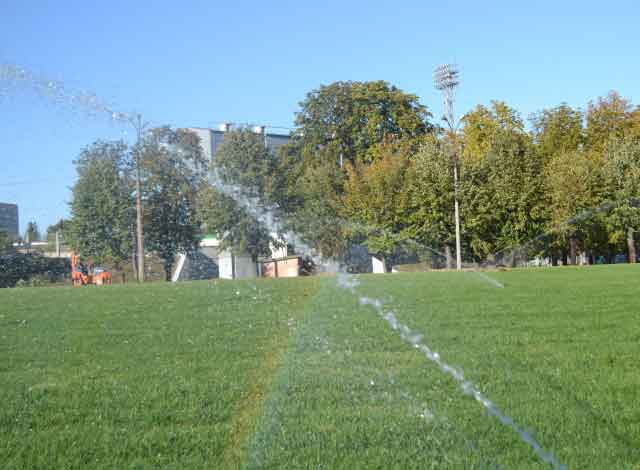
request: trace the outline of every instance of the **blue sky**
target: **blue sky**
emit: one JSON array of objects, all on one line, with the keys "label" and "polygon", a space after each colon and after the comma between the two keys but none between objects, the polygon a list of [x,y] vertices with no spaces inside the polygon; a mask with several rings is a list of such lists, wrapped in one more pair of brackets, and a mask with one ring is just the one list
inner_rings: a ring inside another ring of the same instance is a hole
[{"label": "blue sky", "polygon": [[[417,96],[439,117],[441,110],[440,98],[431,85],[433,66],[443,62],[458,62],[463,75],[458,100],[458,113],[494,99],[503,100],[526,115],[564,101],[579,107],[612,89],[640,104],[640,36],[637,31],[640,9],[637,1],[443,2],[420,1],[226,2],[209,1],[103,2],[32,2],[4,0],[0,3],[0,63],[19,64],[35,72],[64,82],[66,87],[93,92],[122,111],[140,110],[152,123],[182,126],[213,126],[223,120],[291,127],[294,113],[308,91],[336,80],[386,80]],[[32,219],[44,228],[68,213],[69,188],[76,177],[72,162],[82,147],[99,138],[130,138],[131,132],[98,118],[89,119],[59,109],[26,92],[12,91],[0,101],[0,201],[19,203],[22,229]]]}]

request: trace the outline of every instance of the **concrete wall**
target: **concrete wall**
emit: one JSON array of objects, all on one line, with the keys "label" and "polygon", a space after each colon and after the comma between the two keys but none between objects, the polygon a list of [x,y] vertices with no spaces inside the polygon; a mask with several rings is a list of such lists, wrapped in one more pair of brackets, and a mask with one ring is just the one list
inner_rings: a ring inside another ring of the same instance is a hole
[{"label": "concrete wall", "polygon": [[198,280],[220,278],[229,279],[254,278],[258,276],[258,265],[246,254],[235,254],[230,250],[220,251],[219,240],[212,238],[205,238],[200,244],[198,251],[187,256],[181,255],[177,256],[172,281]]},{"label": "concrete wall", "polygon": [[219,277],[223,279],[234,279],[234,272],[233,257],[231,252],[227,250],[227,251],[220,253],[218,260],[219,273]]},{"label": "concrete wall", "polygon": [[221,252],[218,259],[219,277],[225,279],[257,278],[257,264],[251,260],[250,256],[233,254],[230,250],[226,250]]},{"label": "concrete wall", "polygon": [[253,262],[249,256],[242,256],[234,255],[235,265],[235,279],[253,278],[257,278],[257,263]]},{"label": "concrete wall", "polygon": [[211,279],[219,277],[218,253],[218,249],[214,247],[201,247],[197,252],[187,255],[180,275],[177,280],[200,280]]},{"label": "concrete wall", "polygon": [[372,272],[375,273],[384,273],[386,272],[385,268],[384,263],[383,261],[375,257],[371,257],[372,267]]}]

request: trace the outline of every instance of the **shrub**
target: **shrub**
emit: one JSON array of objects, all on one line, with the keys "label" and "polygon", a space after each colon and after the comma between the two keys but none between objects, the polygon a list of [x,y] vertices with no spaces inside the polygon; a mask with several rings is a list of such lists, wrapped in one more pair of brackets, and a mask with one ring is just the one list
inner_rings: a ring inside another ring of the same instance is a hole
[{"label": "shrub", "polygon": [[52,282],[64,278],[64,275],[70,272],[70,260],[61,258],[47,258],[38,254],[31,254],[14,253],[0,256],[0,287],[14,287],[20,280],[22,285],[41,285],[47,282]]}]

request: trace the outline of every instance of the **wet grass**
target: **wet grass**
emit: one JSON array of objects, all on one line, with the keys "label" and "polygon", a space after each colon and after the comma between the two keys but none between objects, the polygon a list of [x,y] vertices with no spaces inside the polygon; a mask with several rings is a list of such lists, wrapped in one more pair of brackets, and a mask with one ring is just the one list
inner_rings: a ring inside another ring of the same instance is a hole
[{"label": "wet grass", "polygon": [[[462,391],[457,383],[404,341],[370,306],[362,306],[348,290],[337,288],[335,278],[295,279],[71,289],[19,289],[0,291],[0,460],[9,468],[428,468],[548,468],[530,447]],[[500,408],[569,468],[636,468],[640,462],[640,269],[632,265],[576,269],[564,268],[490,273],[506,286],[500,290],[473,273],[420,273],[361,277],[357,293],[383,300],[402,322],[425,335],[424,342],[458,368]]]},{"label": "wet grass", "polygon": [[292,282],[244,284],[202,282],[190,285],[115,286],[98,288],[20,289],[0,290],[0,468],[15,468],[233,468],[241,464],[238,450],[251,429],[290,336],[291,326],[307,296],[317,289],[317,280],[300,283]]}]

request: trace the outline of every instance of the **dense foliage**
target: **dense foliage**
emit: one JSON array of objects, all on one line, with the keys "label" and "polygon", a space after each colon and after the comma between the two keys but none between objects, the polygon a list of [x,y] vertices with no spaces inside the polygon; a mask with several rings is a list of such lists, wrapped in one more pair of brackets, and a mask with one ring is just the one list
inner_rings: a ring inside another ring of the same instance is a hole
[{"label": "dense foliage", "polygon": [[145,248],[155,253],[163,260],[166,280],[170,280],[175,257],[180,252],[190,252],[197,249],[200,238],[200,224],[196,211],[196,196],[206,178],[208,165],[204,158],[198,137],[191,132],[163,127],[151,131],[145,141],[141,143],[143,156],[142,163],[144,179],[143,186],[145,241]]},{"label": "dense foliage", "polygon": [[25,232],[24,239],[25,241],[30,242],[40,241],[41,235],[38,225],[35,221],[29,221],[27,225]]},{"label": "dense foliage", "polygon": [[204,158],[198,137],[191,132],[162,127],[150,131],[132,147],[123,142],[97,142],[83,150],[76,162],[78,178],[72,190],[71,219],[65,226],[65,241],[84,259],[89,262],[112,265],[119,270],[124,262],[135,258],[135,171],[138,160],[140,166],[145,248],[162,258],[165,270],[165,277],[169,280],[176,253],[196,249],[200,236],[200,223],[196,213],[196,195],[207,174],[208,165]]},{"label": "dense foliage", "polygon": [[135,209],[133,197],[133,183],[129,150],[124,141],[108,142],[98,141],[82,151],[75,163],[78,174],[78,178],[72,189],[71,212],[71,220],[66,231],[66,238],[75,251],[85,258],[99,264],[110,263],[118,266],[130,257],[134,246],[134,231]]},{"label": "dense foliage", "polygon": [[[71,221],[66,236],[82,254],[98,260],[110,258],[123,261],[131,257],[134,240],[132,166],[137,151],[142,153],[145,247],[163,258],[168,277],[176,254],[194,249],[203,234],[215,235],[225,247],[249,253],[254,260],[269,255],[271,246],[288,241],[284,235],[295,231],[299,239],[326,257],[343,257],[356,244],[365,246],[390,268],[400,254],[427,248],[440,265],[450,266],[455,253],[453,169],[458,171],[463,261],[509,263],[540,256],[558,265],[611,260],[622,252],[631,263],[636,261],[636,234],[640,227],[640,110],[615,92],[588,104],[585,111],[563,104],[529,116],[530,126],[515,109],[500,100],[476,107],[461,118],[459,130],[447,132],[430,122],[431,114],[415,95],[407,94],[386,82],[337,82],[311,91],[300,105],[289,143],[272,152],[262,135],[242,128],[227,133],[215,156],[208,183],[198,138],[190,132],[160,128],[151,132],[131,150],[121,143],[97,143],[83,152],[78,162],[79,179],[74,188]],[[269,208],[269,218],[251,208]]]},{"label": "dense foliage", "polygon": [[[272,190],[267,196],[280,210],[286,226],[296,232],[309,244],[327,256],[340,256],[354,239],[361,242],[362,230],[353,231],[353,223],[368,225],[367,217],[353,217],[357,195],[348,196],[345,192],[350,188],[357,191],[364,189],[362,185],[348,179],[358,178],[367,165],[379,166],[378,161],[387,158],[389,151],[404,159],[417,149],[422,140],[435,130],[429,120],[431,114],[415,95],[409,94],[383,81],[365,82],[349,82],[334,82],[308,93],[295,117],[296,128],[292,133],[291,142],[280,149]],[[372,234],[378,241],[364,240],[368,245],[381,247],[380,253],[389,251],[390,243],[383,243],[376,229]],[[377,229],[390,230],[387,221]],[[373,192],[377,190],[367,183]],[[395,224],[394,231],[401,228]],[[395,182],[402,185],[402,179]]]},{"label": "dense foliage", "polygon": [[0,287],[13,287],[20,282],[27,282],[35,278],[51,282],[62,279],[65,275],[69,273],[70,267],[69,260],[61,258],[48,258],[37,254],[9,253],[0,256]]},{"label": "dense foliage", "polygon": [[0,255],[5,253],[6,252],[10,249],[12,244],[12,240],[9,234],[6,230],[0,229]]},{"label": "dense foliage", "polygon": [[[528,127],[518,111],[497,100],[486,106],[480,105],[462,117],[460,130],[450,134],[428,123],[429,112],[411,95],[405,95],[390,86],[383,95],[390,109],[399,101],[413,104],[399,109],[414,111],[411,119],[392,114],[387,117],[398,121],[393,125],[379,125],[380,133],[371,132],[371,122],[380,122],[379,107],[363,105],[380,99],[380,84],[338,83],[311,92],[301,106],[290,146],[280,149],[274,177],[264,187],[277,187],[283,200],[266,193],[265,198],[279,206],[286,221],[310,244],[330,257],[352,242],[362,243],[386,262],[412,244],[430,247],[449,260],[455,248],[453,217],[453,165],[455,161],[460,175],[459,190],[463,259],[468,262],[516,263],[516,255],[528,259],[540,255],[554,263],[575,264],[581,259],[592,263],[598,258],[610,261],[615,253],[626,252],[629,262],[635,262],[635,239],[638,228],[638,176],[640,144],[640,111],[614,92],[589,104],[585,112],[565,104],[533,114]],[[414,125],[421,118],[423,126]]]}]

